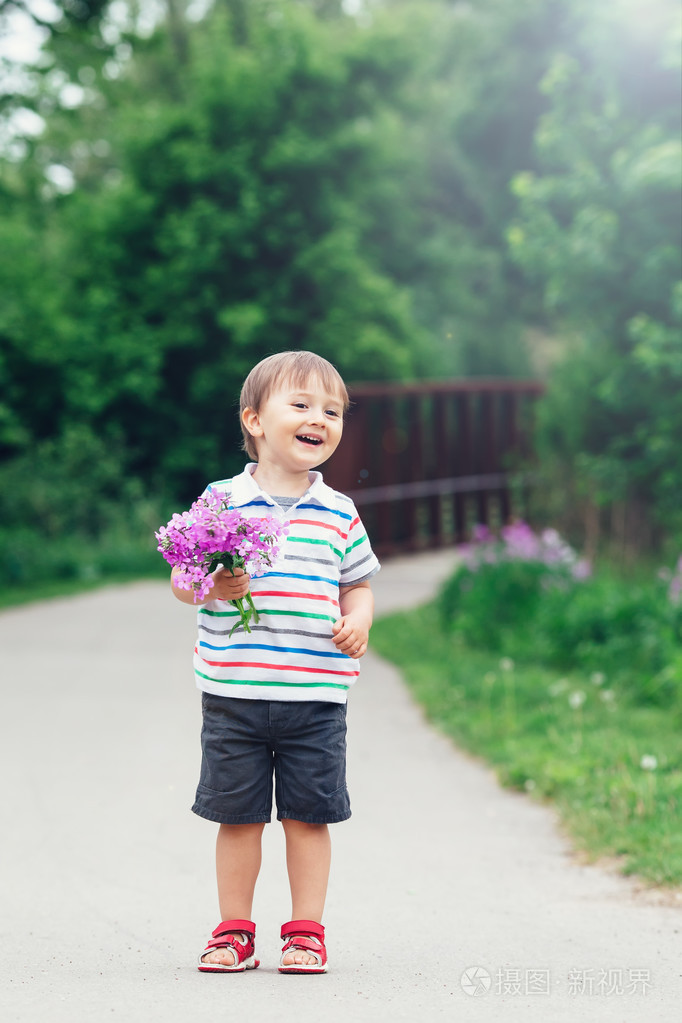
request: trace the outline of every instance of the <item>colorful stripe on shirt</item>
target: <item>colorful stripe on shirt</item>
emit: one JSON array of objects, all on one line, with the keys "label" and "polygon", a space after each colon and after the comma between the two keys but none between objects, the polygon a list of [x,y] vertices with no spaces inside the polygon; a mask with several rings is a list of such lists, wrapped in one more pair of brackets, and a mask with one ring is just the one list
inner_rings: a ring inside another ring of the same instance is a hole
[{"label": "colorful stripe on shirt", "polygon": [[198,609],[199,636],[195,650],[195,669],[198,687],[210,693],[251,698],[295,700],[319,699],[345,703],[347,690],[359,676],[359,662],[338,651],[333,641],[332,624],[340,618],[339,587],[366,580],[379,566],[352,500],[324,486],[319,473],[305,499],[285,512],[261,491],[247,472],[233,479],[210,484],[209,491],[231,496],[231,504],[246,516],[275,515],[289,519],[290,530],[276,563],[264,575],[251,579],[251,591],[260,619],[247,634],[241,625],[230,634],[239,612],[227,601],[213,600]]}]

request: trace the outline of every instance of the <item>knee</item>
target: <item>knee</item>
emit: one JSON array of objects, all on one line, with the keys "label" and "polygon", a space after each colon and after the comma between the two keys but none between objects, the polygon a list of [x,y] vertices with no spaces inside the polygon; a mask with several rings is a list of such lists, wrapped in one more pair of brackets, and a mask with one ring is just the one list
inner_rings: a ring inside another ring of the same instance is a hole
[{"label": "knee", "polygon": [[311,823],[289,818],[284,818],[281,822],[284,829],[285,833],[290,834],[310,835],[323,833],[329,830],[327,823]]},{"label": "knee", "polygon": [[238,824],[235,825],[222,823],[219,826],[219,838],[225,840],[258,840],[262,835],[265,825],[264,823]]}]

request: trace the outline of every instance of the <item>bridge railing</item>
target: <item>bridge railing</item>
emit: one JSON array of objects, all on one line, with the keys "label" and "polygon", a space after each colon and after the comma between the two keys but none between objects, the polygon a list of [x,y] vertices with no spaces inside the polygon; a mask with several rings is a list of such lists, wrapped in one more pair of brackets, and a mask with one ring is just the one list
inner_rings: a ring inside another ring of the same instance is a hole
[{"label": "bridge railing", "polygon": [[476,522],[496,526],[521,513],[524,492],[529,482],[527,473],[534,401],[544,389],[538,381],[478,379],[392,384],[355,385],[349,389],[353,405],[347,419],[342,444],[324,468],[325,481],[354,499],[377,552],[383,555],[447,545],[465,540]]}]

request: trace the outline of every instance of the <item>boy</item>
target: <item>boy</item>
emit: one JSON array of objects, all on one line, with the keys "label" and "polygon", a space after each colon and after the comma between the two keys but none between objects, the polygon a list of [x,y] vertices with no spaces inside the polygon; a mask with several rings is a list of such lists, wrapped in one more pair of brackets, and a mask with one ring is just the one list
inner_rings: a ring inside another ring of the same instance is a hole
[{"label": "boy", "polygon": [[[281,973],[321,973],[326,971],[323,918],[331,855],[328,824],[348,819],[350,809],[345,777],[346,692],[359,673],[358,659],[366,652],[374,602],[368,579],[380,569],[351,499],[328,488],[314,468],[329,458],[340,442],[349,397],[340,375],[329,362],[310,352],[284,352],[265,359],[252,370],[242,388],[240,408],[244,447],[253,460],[238,477],[211,484],[207,491],[230,496],[230,505],[249,517],[276,514],[289,519],[289,533],[270,572],[252,580],[240,570],[216,570],[212,590],[198,613],[199,634],[194,661],[198,687],[203,691],[202,769],[193,812],[219,823],[216,856],[221,921],[198,961],[201,972],[238,972],[256,967],[252,902],[261,860],[261,834],[270,817],[274,769],[277,810],[285,832],[287,866],[292,898],[292,920],[282,927],[283,948],[279,968]],[[244,597],[250,588],[261,620],[248,634],[240,627],[229,637],[235,613],[227,602]],[[182,602],[193,603],[193,592],[172,588]]]}]

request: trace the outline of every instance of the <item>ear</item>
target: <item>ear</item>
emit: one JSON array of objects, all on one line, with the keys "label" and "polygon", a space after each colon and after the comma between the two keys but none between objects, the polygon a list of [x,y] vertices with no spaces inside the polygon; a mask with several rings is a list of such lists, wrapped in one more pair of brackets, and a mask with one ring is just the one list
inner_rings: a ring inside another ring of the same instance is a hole
[{"label": "ear", "polygon": [[262,437],[264,432],[260,423],[258,413],[253,409],[247,406],[243,411],[241,417],[243,425],[249,434],[253,437]]}]

